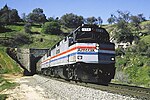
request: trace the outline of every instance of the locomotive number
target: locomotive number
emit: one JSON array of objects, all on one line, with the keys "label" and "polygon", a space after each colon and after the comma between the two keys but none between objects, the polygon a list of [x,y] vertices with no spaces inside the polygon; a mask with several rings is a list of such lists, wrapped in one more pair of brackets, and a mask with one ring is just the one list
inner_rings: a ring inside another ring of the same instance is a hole
[{"label": "locomotive number", "polygon": [[84,48],[85,49],[79,48],[78,47],[78,52],[95,52],[94,49]]},{"label": "locomotive number", "polygon": [[83,28],[80,30],[85,31],[91,31],[91,28]]}]

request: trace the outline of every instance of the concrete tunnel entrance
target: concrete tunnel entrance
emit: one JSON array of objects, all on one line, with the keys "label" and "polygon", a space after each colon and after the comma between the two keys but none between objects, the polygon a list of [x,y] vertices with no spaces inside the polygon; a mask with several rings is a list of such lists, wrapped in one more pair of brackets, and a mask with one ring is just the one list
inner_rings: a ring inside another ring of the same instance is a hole
[{"label": "concrete tunnel entrance", "polygon": [[17,60],[18,60],[20,65],[23,67],[24,71],[24,73],[22,73],[26,76],[28,75],[32,75],[36,74],[36,64],[44,54],[48,52],[48,49],[34,49],[36,48],[32,49],[34,48],[27,49],[17,48]]},{"label": "concrete tunnel entrance", "polygon": [[33,57],[29,59],[31,59],[30,64],[31,75],[37,74],[36,73],[36,64],[40,59],[42,56],[37,56],[39,57]]}]

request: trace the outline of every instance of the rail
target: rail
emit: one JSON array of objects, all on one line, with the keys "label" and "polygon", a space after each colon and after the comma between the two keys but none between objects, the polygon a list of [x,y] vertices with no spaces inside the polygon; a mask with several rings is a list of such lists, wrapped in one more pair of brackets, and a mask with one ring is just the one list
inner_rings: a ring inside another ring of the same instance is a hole
[{"label": "rail", "polygon": [[150,100],[150,88],[146,88],[134,86],[125,85],[121,84],[117,84],[113,83],[108,84],[108,86],[91,83],[77,82],[70,80],[72,81],[67,81],[63,79],[50,77],[49,76],[45,76],[41,75],[44,77],[50,78],[50,79],[59,81],[71,84],[78,85],[90,88],[99,90],[104,91],[111,93],[123,95],[136,98],[139,99],[146,100]]}]

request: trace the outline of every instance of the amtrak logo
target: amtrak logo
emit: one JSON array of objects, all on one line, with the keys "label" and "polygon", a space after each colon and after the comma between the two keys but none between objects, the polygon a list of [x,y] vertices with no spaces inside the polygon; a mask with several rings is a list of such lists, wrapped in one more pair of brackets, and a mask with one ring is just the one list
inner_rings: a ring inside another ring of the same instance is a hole
[{"label": "amtrak logo", "polygon": [[92,48],[78,48],[78,52],[94,52],[96,51]]}]

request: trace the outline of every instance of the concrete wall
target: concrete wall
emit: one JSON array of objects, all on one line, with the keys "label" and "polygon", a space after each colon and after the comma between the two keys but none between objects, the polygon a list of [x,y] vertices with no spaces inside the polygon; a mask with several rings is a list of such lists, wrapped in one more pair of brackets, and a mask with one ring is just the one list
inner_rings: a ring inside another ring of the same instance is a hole
[{"label": "concrete wall", "polygon": [[18,48],[17,51],[17,58],[18,60],[22,65],[24,67],[30,72],[31,72],[30,67],[30,51],[31,50],[27,49]]},{"label": "concrete wall", "polygon": [[41,57],[46,53],[48,52],[48,49],[28,49],[18,48],[17,51],[17,58],[18,60],[25,69],[24,75],[25,74],[32,75],[36,73],[36,64]]}]

